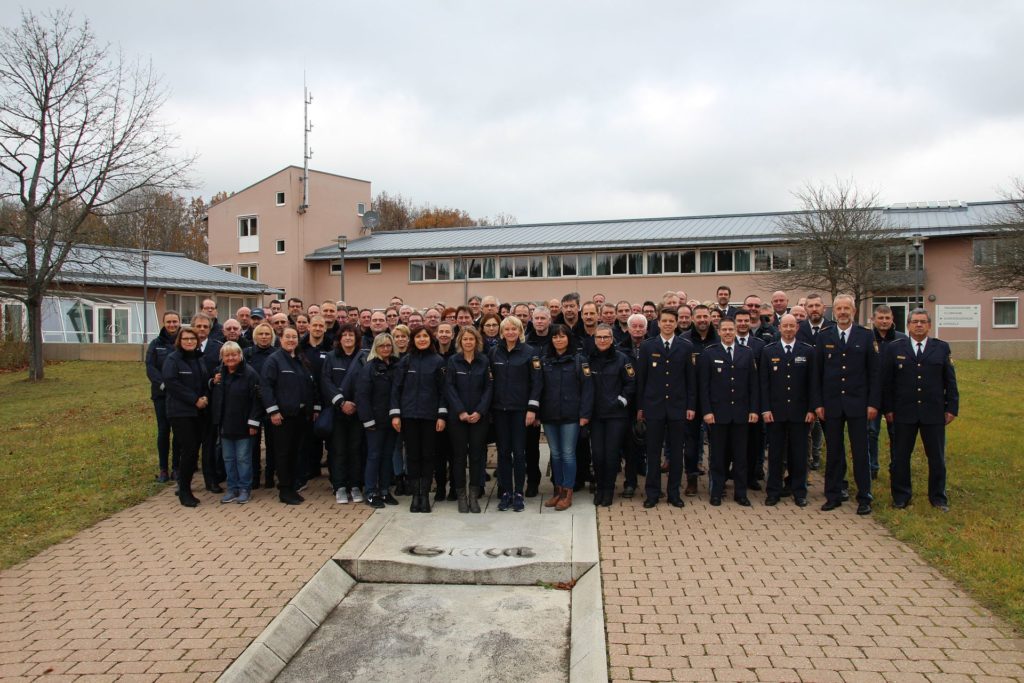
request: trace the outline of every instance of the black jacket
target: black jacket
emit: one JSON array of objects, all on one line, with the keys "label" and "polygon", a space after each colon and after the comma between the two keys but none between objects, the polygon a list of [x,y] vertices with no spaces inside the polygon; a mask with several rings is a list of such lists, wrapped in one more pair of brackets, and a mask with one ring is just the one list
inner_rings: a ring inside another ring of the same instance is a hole
[{"label": "black jacket", "polygon": [[243,356],[247,363],[249,363],[258,374],[261,374],[264,365],[267,359],[279,349],[274,345],[264,348],[260,347],[254,344],[254,345],[243,350]]},{"label": "black jacket", "polygon": [[279,412],[286,417],[296,417],[320,410],[316,381],[310,368],[302,360],[300,356],[294,356],[279,348],[264,364],[261,374],[261,392],[263,404],[268,415]]},{"label": "black jacket", "polygon": [[685,336],[673,337],[669,353],[664,350],[664,340],[659,335],[643,342],[640,350],[641,354],[637,366],[637,410],[643,410],[645,419],[686,420],[687,410],[696,410],[697,396],[693,359],[694,347]]},{"label": "black jacket", "polygon": [[398,363],[395,369],[390,401],[389,417],[431,420],[438,419],[447,420],[447,409],[444,397],[445,361],[441,356],[432,350],[421,352],[414,349],[406,354]]},{"label": "black jacket", "polygon": [[486,355],[478,353],[474,355],[472,364],[468,363],[461,353],[451,357],[448,361],[445,377],[445,397],[451,419],[456,420],[463,412],[470,414],[475,412],[484,417],[490,412],[493,388],[493,381],[489,361]]},{"label": "black jacket", "polygon": [[751,347],[742,347],[734,343],[732,360],[722,344],[706,347],[698,360],[698,381],[701,409],[705,415],[709,413],[713,414],[717,424],[727,424],[748,423],[750,413],[760,414],[760,379],[758,373],[758,359]]},{"label": "black jacket", "polygon": [[161,328],[160,333],[149,344],[146,356],[146,368],[147,376],[151,383],[151,399],[156,400],[164,398],[164,382],[162,374],[163,365],[169,355],[175,351],[174,342],[176,337],[168,333],[165,328]]},{"label": "black jacket", "polygon": [[765,346],[760,353],[760,412],[771,411],[774,422],[804,422],[807,413],[813,411],[821,400],[815,395],[817,370],[815,348],[794,338],[790,356],[785,355],[785,345],[781,340]]},{"label": "black jacket", "polygon": [[903,338],[886,345],[881,367],[882,397],[882,413],[892,412],[896,423],[917,424],[945,424],[945,412],[958,416],[959,396],[955,371],[951,359],[950,346],[945,342],[935,338],[928,338],[924,346],[922,356],[918,358],[914,341],[910,338]]},{"label": "black jacket", "polygon": [[358,378],[354,381],[355,387],[355,402],[357,406],[358,415],[365,428],[391,429],[390,420],[388,415],[393,377],[395,364],[378,358],[367,361],[360,371]]},{"label": "black jacket", "polygon": [[211,408],[213,424],[219,425],[219,431],[222,437],[230,439],[240,439],[249,437],[248,427],[259,427],[263,412],[260,397],[259,375],[251,366],[243,361],[233,374],[221,365],[215,371],[220,374],[221,382],[214,384],[211,379]]},{"label": "black jacket", "polygon": [[208,395],[207,379],[208,375],[199,353],[176,350],[169,355],[163,365],[162,374],[167,404],[167,414],[169,418],[179,418],[196,417],[200,415],[200,411],[195,405],[200,397]]},{"label": "black jacket", "polygon": [[499,390],[494,393],[492,405],[493,411],[521,411],[538,412],[543,381],[540,357],[534,348],[522,342],[517,343],[510,352],[505,342],[502,340],[489,350],[489,358],[494,381]]},{"label": "black jacket", "polygon": [[849,417],[864,418],[868,407],[881,408],[881,389],[879,379],[880,359],[872,331],[858,325],[852,325],[848,331],[849,335],[845,347],[841,344],[839,330],[836,325],[821,331],[816,335],[816,381],[815,394],[819,399],[819,407],[824,407],[826,419],[836,418],[844,415]]},{"label": "black jacket", "polygon": [[328,353],[322,365],[320,381],[320,388],[322,400],[322,405],[334,405],[340,408],[342,403],[346,401],[354,401],[354,392],[350,386],[349,377],[357,374],[365,362],[367,350],[356,349],[353,354],[347,355],[341,349],[335,348],[332,352]]},{"label": "black jacket", "polygon": [[561,355],[550,354],[542,359],[543,384],[540,403],[540,417],[542,422],[558,423],[575,422],[582,418],[590,419],[593,408],[593,383],[591,377],[592,373],[588,363],[583,356],[568,351]]},{"label": "black jacket", "polygon": [[631,418],[630,406],[635,406],[635,366],[632,358],[613,347],[606,352],[596,351],[590,356],[591,379],[594,385],[594,401],[592,415],[594,419]]},{"label": "black jacket", "polygon": [[220,365],[221,361],[220,356],[220,351],[224,342],[220,339],[215,338],[211,335],[207,340],[204,352],[202,354],[202,361],[207,374],[212,376],[216,367]]}]

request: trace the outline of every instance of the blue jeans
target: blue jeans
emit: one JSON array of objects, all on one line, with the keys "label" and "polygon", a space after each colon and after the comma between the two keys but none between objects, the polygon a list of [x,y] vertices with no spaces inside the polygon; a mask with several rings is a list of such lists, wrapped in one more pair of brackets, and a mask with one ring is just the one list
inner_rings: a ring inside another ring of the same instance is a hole
[{"label": "blue jeans", "polygon": [[252,441],[250,437],[246,437],[239,439],[221,438],[221,444],[226,472],[226,486],[228,491],[250,491],[252,484],[252,468],[251,453]]},{"label": "blue jeans", "polygon": [[374,429],[369,429],[365,431],[367,442],[367,458],[364,479],[365,490],[369,494],[373,493],[382,495],[386,493],[391,484],[393,471],[391,458],[396,446],[398,434],[389,424],[385,426],[379,425]]},{"label": "blue jeans", "polygon": [[549,446],[554,485],[570,488],[574,487],[576,479],[576,445],[580,429],[578,421],[561,423],[544,423],[544,430]]}]

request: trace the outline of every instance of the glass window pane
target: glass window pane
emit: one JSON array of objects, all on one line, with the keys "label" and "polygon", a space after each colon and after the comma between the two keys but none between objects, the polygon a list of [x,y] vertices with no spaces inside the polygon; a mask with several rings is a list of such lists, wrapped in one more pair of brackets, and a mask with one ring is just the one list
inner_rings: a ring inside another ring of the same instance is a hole
[{"label": "glass window pane", "polygon": [[750,271],[750,250],[744,249],[739,249],[734,251],[734,270],[737,272],[746,272]]},{"label": "glass window pane", "polygon": [[548,262],[548,268],[547,272],[549,277],[558,277],[562,275],[561,268],[561,257],[553,255],[549,255],[547,260]]},{"label": "glass window pane", "polygon": [[484,279],[494,279],[495,277],[496,259],[492,257],[487,257],[484,261],[483,275]]},{"label": "glass window pane", "polygon": [[465,259],[458,257],[454,259],[454,280],[461,280],[465,279],[466,275],[465,270]]},{"label": "glass window pane", "polygon": [[577,265],[577,256],[564,256],[562,259],[562,276],[571,277],[576,276],[578,272]]},{"label": "glass window pane", "polygon": [[607,254],[596,254],[596,274],[600,276],[603,275],[611,275],[611,255]]},{"label": "glass window pane", "polygon": [[612,268],[612,274],[627,274],[627,254],[622,253],[611,254]]},{"label": "glass window pane", "polygon": [[423,280],[423,263],[420,261],[410,261],[410,281],[417,282]]},{"label": "glass window pane", "polygon": [[772,250],[772,270],[787,270],[791,268],[792,262],[792,254],[790,249],[786,248],[776,248]]},{"label": "glass window pane", "polygon": [[732,250],[718,250],[717,255],[717,267],[718,271],[729,271],[733,270],[733,254]]},{"label": "glass window pane", "polygon": [[581,254],[577,256],[577,274],[580,276],[591,276],[593,272],[593,263],[591,254]]},{"label": "glass window pane", "polygon": [[530,258],[530,277],[539,278],[543,277],[544,275],[543,269],[544,261],[543,257],[535,256]]},{"label": "glass window pane", "polygon": [[634,252],[629,255],[629,270],[630,274],[638,275],[643,274],[643,252]]},{"label": "glass window pane", "polygon": [[664,273],[680,273],[680,253],[675,251],[664,253]]},{"label": "glass window pane", "polygon": [[662,274],[662,262],[663,254],[660,252],[649,252],[647,255],[647,274]]},{"label": "glass window pane", "polygon": [[447,259],[442,259],[437,261],[437,279],[440,281],[446,281],[450,280],[451,268],[451,261]]},{"label": "glass window pane", "polygon": [[700,271],[704,273],[716,272],[716,251],[700,251]]},{"label": "glass window pane", "polygon": [[696,252],[691,250],[692,251],[686,251],[681,254],[680,273],[696,273]]},{"label": "glass window pane", "polygon": [[65,341],[87,343],[92,342],[92,331],[93,325],[92,306],[83,304],[80,300],[60,299],[61,306],[64,316]]},{"label": "glass window pane", "polygon": [[426,281],[435,281],[437,278],[437,266],[436,261],[432,260],[423,261],[423,279]]},{"label": "glass window pane", "polygon": [[770,251],[766,248],[758,248],[754,250],[754,270],[760,272],[765,272],[771,270],[771,266]]},{"label": "glass window pane", "polygon": [[1017,324],[1017,301],[994,301],[994,324],[1002,326],[1013,326]]},{"label": "glass window pane", "polygon": [[510,257],[500,257],[500,277],[504,279],[513,277],[514,267],[514,259]]},{"label": "glass window pane", "polygon": [[529,266],[529,257],[516,257],[514,260],[514,276],[517,278],[525,278],[528,276]]}]

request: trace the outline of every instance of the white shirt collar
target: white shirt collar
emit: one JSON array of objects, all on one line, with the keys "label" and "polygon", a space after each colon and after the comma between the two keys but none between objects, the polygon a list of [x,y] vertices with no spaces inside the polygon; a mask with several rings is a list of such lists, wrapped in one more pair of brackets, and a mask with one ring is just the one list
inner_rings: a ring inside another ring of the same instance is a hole
[{"label": "white shirt collar", "polygon": [[917,350],[917,346],[920,342],[922,354],[927,347],[928,338],[926,337],[919,342],[910,337],[910,340],[913,348],[916,354]]}]

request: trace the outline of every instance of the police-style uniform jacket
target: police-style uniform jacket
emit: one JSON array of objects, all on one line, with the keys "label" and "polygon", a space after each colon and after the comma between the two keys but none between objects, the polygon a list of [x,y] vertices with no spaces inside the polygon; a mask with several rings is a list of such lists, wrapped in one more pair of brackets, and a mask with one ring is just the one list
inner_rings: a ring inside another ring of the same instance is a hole
[{"label": "police-style uniform jacket", "polygon": [[[751,332],[745,339],[745,345],[754,353],[756,362],[760,360],[761,353],[765,346],[769,343],[756,336]],[[740,345],[740,341],[738,333],[733,344]]]},{"label": "police-style uniform jacket", "polygon": [[268,415],[279,412],[286,417],[293,417],[314,412],[319,412],[320,408],[316,381],[310,368],[304,363],[297,349],[294,357],[283,349],[279,349],[265,361],[261,374],[261,392],[263,404]]},{"label": "police-style uniform jacket", "polygon": [[167,357],[162,368],[162,375],[166,398],[168,418],[186,418],[199,416],[200,412],[195,403],[203,396],[208,396],[207,378],[208,374],[198,351],[190,351],[176,350]]},{"label": "police-style uniform jacket", "polygon": [[355,390],[355,401],[359,418],[365,428],[370,429],[379,426],[383,429],[391,429],[389,417],[388,417],[392,383],[395,363],[378,358],[367,360],[353,383]]},{"label": "police-style uniform jacket", "polygon": [[879,360],[873,333],[865,327],[853,324],[847,331],[847,341],[845,347],[840,343],[840,332],[837,325],[821,331],[816,337],[817,382],[815,392],[820,407],[824,407],[826,418],[842,415],[859,418],[865,417],[868,406],[880,408]]},{"label": "police-style uniform jacket", "polygon": [[354,392],[350,385],[350,378],[356,376],[365,362],[368,351],[364,349],[357,349],[351,354],[346,354],[340,348],[336,348],[325,356],[321,372],[320,389],[323,403],[338,406],[345,401],[354,401]]},{"label": "police-style uniform jacket", "polygon": [[445,360],[437,353],[431,349],[420,351],[412,347],[410,351],[398,361],[394,373],[394,381],[391,394],[389,416],[429,420],[447,420],[448,412],[444,394],[445,370]]},{"label": "police-style uniform jacket", "polygon": [[785,342],[781,340],[765,346],[761,351],[759,371],[760,377],[760,412],[771,411],[775,422],[804,422],[807,413],[813,411],[820,400],[815,395],[816,359],[814,347],[795,338],[791,344],[791,352],[787,355],[785,351]]},{"label": "police-style uniform jacket", "polygon": [[483,353],[474,353],[473,362],[469,363],[462,354],[458,353],[448,359],[445,377],[445,400],[453,420],[464,412],[468,414],[477,413],[484,417],[490,412],[493,393],[493,382],[489,359]]},{"label": "police-style uniform jacket", "polygon": [[215,384],[210,380],[212,424],[218,425],[221,436],[230,439],[249,438],[248,427],[259,427],[263,411],[260,396],[260,379],[258,373],[247,363],[242,360],[233,374],[222,365],[216,368],[216,373],[220,373],[220,382]]},{"label": "police-style uniform jacket", "polygon": [[644,419],[686,420],[686,411],[696,409],[697,394],[693,356],[694,347],[684,336],[674,337],[667,353],[664,347],[664,341],[660,334],[640,344],[640,359],[637,364],[637,408],[644,411]]},{"label": "police-style uniform jacket", "polygon": [[[204,351],[202,353],[202,360],[205,369],[208,375],[212,376],[216,367],[220,365],[220,351],[223,344],[222,338],[218,339],[211,336],[207,338]],[[199,345],[202,346],[202,341]]]},{"label": "police-style uniform jacket", "polygon": [[958,388],[949,345],[941,340],[929,337],[925,343],[921,357],[917,358],[915,342],[912,338],[903,338],[888,344],[883,357],[881,373],[883,413],[894,412],[894,421],[901,423],[928,424],[945,424],[945,413],[958,414],[959,400]]},{"label": "police-style uniform jacket", "polygon": [[592,417],[599,420],[631,417],[629,406],[635,404],[636,382],[636,370],[632,358],[617,350],[614,346],[605,351],[594,350],[589,360],[594,397]]},{"label": "police-style uniform jacket", "polygon": [[704,414],[713,413],[716,424],[749,423],[749,413],[760,413],[759,382],[757,359],[751,348],[740,346],[734,342],[732,360],[722,344],[706,347],[698,360],[698,384],[700,395],[701,408]]},{"label": "police-style uniform jacket", "polygon": [[302,353],[306,358],[312,370],[318,386],[324,362],[331,351],[331,343],[325,336],[319,344],[312,344],[308,333],[299,340],[298,352]]},{"label": "police-style uniform jacket", "polygon": [[164,363],[169,355],[175,351],[174,342],[176,338],[161,327],[160,333],[148,345],[146,356],[146,368],[147,376],[151,383],[151,399],[156,400],[165,398],[164,383],[162,373]]},{"label": "police-style uniform jacket", "polygon": [[489,350],[489,357],[494,383],[499,389],[493,393],[492,411],[526,411],[535,413],[539,411],[543,381],[540,356],[534,348],[522,342],[518,342],[510,352],[504,339]]},{"label": "police-style uniform jacket", "polygon": [[[810,344],[812,346],[816,346],[816,336],[813,331],[813,327],[808,319],[798,322],[797,340]],[[823,331],[835,326],[834,321],[823,318],[819,327],[819,334]]]},{"label": "police-style uniform jacket", "polygon": [[277,346],[272,345],[265,348],[260,347],[256,344],[243,350],[243,357],[253,368],[259,374],[261,374],[264,364],[269,357],[278,350]]},{"label": "police-style uniform jacket", "polygon": [[542,359],[543,386],[540,404],[540,416],[542,422],[558,423],[575,422],[582,418],[590,419],[593,407],[593,384],[591,380],[592,373],[588,363],[583,356],[574,353],[570,350],[560,356],[553,352]]}]

